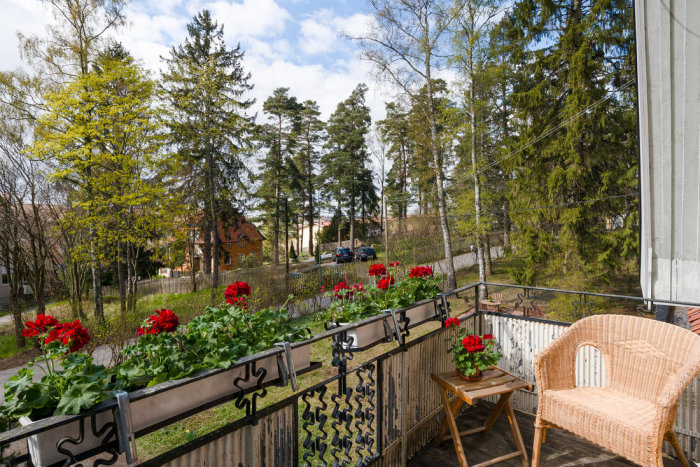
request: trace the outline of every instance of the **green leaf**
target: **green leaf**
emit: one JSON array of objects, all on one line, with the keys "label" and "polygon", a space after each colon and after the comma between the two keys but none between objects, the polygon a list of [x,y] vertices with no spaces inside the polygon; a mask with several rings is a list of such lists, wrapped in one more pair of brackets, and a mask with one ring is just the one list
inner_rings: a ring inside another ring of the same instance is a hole
[{"label": "green leaf", "polygon": [[16,375],[12,376],[4,386],[5,390],[4,394],[5,400],[12,399],[15,394],[24,390],[33,383],[32,377],[35,370],[23,368],[18,371]]},{"label": "green leaf", "polygon": [[77,414],[84,410],[93,407],[96,403],[100,402],[105,395],[100,384],[96,383],[91,383],[87,384],[79,384],[73,385],[64,393],[59,402],[55,412],[56,415],[63,414]]}]

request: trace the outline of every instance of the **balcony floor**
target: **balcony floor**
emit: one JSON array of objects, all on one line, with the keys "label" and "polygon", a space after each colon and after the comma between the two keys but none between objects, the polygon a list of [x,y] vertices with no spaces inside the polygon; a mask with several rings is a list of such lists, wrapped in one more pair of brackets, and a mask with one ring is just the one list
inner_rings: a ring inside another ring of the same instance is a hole
[{"label": "balcony floor", "polygon": [[[542,446],[540,467],[584,466],[617,467],[636,465],[605,450],[563,430],[547,430],[546,441]],[[462,442],[470,466],[517,450],[505,413],[502,412],[493,428],[487,433],[481,433],[462,437]],[[437,448],[432,443],[425,447],[407,464],[411,467],[430,467],[438,465],[442,467],[459,467],[459,462],[451,439],[447,439]],[[460,431],[482,426],[492,406],[484,403],[464,410],[457,419]],[[535,416],[517,411],[516,416],[531,462],[531,454]],[[502,462],[496,465],[522,466],[521,461],[519,457]],[[680,462],[664,457],[664,467],[681,467]]]}]

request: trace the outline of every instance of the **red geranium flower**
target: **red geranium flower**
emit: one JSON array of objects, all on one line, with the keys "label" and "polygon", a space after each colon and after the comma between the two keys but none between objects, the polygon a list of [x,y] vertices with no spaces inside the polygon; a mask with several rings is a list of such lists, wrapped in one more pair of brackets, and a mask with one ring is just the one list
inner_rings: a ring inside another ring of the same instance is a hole
[{"label": "red geranium flower", "polygon": [[479,336],[473,335],[468,335],[462,340],[462,344],[467,352],[471,353],[482,352],[485,348],[485,344],[484,346],[482,340]]},{"label": "red geranium flower", "polygon": [[409,275],[410,278],[419,277],[428,277],[433,275],[433,271],[431,267],[429,266],[416,266],[410,270]]},{"label": "red geranium flower", "polygon": [[226,300],[228,304],[233,304],[233,299],[237,297],[246,296],[251,295],[252,291],[250,285],[246,282],[238,281],[233,284],[228,285],[224,293]]},{"label": "red geranium flower", "polygon": [[334,286],[333,290],[335,298],[341,299],[345,297],[350,289],[349,285],[344,281],[340,281]]},{"label": "red geranium flower", "polygon": [[491,334],[486,334],[484,335],[483,335],[482,339],[485,340],[493,340],[493,335]]},{"label": "red geranium flower", "polygon": [[395,280],[393,276],[389,274],[381,278],[377,284],[377,287],[382,290],[387,290],[390,286],[391,285],[395,283]]},{"label": "red geranium flower", "polygon": [[369,275],[372,276],[380,276],[385,275],[387,271],[385,266],[384,265],[380,263],[376,263],[376,264],[371,265],[369,269]]},{"label": "red geranium flower", "polygon": [[352,285],[352,293],[357,292],[364,292],[364,287],[363,283],[358,283],[360,284],[356,284]]},{"label": "red geranium flower", "polygon": [[457,326],[461,324],[459,319],[457,318],[447,318],[444,323],[444,327],[446,328],[452,325],[453,325]]},{"label": "red geranium flower", "polygon": [[399,265],[399,261],[396,261],[389,264],[390,267],[395,267]]},{"label": "red geranium flower", "polygon": [[83,327],[79,320],[75,320],[74,322],[62,323],[57,325],[50,331],[48,336],[45,340],[45,345],[56,340],[61,341],[61,344],[69,347],[69,352],[75,352],[81,349],[89,342],[90,338],[88,331]]},{"label": "red geranium flower", "polygon": [[30,321],[25,322],[26,329],[22,330],[22,335],[29,338],[37,336],[49,332],[52,328],[58,324],[58,320],[51,315],[47,315],[43,314],[38,314],[36,319],[34,322]]},{"label": "red geranium flower", "polygon": [[179,324],[179,319],[173,311],[168,309],[162,309],[160,310],[156,310],[156,314],[150,316],[147,320],[147,325],[141,328],[137,329],[137,335],[140,336],[146,334],[157,334],[161,332],[172,332],[176,331]]}]

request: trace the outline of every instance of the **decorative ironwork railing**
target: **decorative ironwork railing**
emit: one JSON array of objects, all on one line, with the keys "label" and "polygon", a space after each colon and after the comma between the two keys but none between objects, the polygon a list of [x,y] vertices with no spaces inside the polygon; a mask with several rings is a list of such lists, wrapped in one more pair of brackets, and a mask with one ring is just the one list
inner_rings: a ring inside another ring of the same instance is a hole
[{"label": "decorative ironwork railing", "polygon": [[[401,465],[434,437],[441,421],[441,403],[429,374],[452,369],[448,356],[446,337],[455,330],[441,325],[459,306],[468,329],[481,333],[517,325],[522,332],[508,344],[510,364],[529,365],[528,340],[538,332],[553,340],[552,328],[564,328],[568,323],[543,319],[545,313],[572,322],[608,306],[620,312],[650,314],[658,303],[636,297],[490,283],[474,283],[407,308],[392,310],[346,326],[333,325],[306,341],[282,345],[242,359],[228,370],[208,370],[194,376],[139,390],[105,402],[80,415],[53,417],[0,433],[0,462],[12,465],[69,465],[79,462],[95,465],[112,465],[122,456],[130,463],[138,463],[135,441],[148,434],[228,401],[240,411],[241,418],[145,461],[138,465],[188,465],[200,460],[212,464],[223,463],[224,457],[244,465],[368,465],[381,458],[385,465]],[[698,459],[697,434],[691,426],[678,425],[690,458]],[[375,341],[355,345],[361,330],[373,326],[384,330]],[[530,410],[537,397],[535,392],[523,395],[522,409]],[[272,386],[291,386],[284,395],[270,396]],[[480,300],[479,287],[487,287],[492,299]],[[324,362],[312,361],[309,356],[325,352]],[[431,303],[433,315],[415,311]],[[321,375],[319,369],[323,366],[332,368],[331,376]],[[700,386],[697,382],[690,390],[698,398]],[[679,412],[679,417],[698,416]],[[300,389],[298,376],[305,382]],[[529,323],[527,328],[516,323]]]}]

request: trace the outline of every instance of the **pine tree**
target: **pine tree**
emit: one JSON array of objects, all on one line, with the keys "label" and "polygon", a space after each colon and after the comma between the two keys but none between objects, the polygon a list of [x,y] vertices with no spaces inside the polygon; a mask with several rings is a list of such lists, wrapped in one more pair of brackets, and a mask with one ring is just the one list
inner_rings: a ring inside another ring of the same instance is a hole
[{"label": "pine tree", "polygon": [[329,152],[322,157],[322,166],[327,189],[335,197],[338,208],[338,215],[342,218],[342,207],[344,203],[347,207],[351,248],[354,248],[356,215],[358,204],[362,202],[363,197],[368,198],[372,192],[376,198],[375,188],[371,176],[367,176],[369,160],[365,139],[369,131],[371,121],[370,112],[365,102],[365,97],[368,87],[362,82],[353,91],[348,99],[338,104],[327,125],[328,139],[327,147]]},{"label": "pine tree", "polygon": [[169,123],[172,138],[177,147],[182,167],[187,169],[188,176],[197,180],[201,188],[200,197],[191,202],[201,202],[204,215],[202,232],[204,240],[204,264],[209,265],[209,258],[213,258],[211,298],[214,302],[218,281],[220,254],[220,240],[218,234],[219,219],[223,217],[235,217],[245,198],[245,160],[250,150],[250,140],[253,122],[246,112],[255,101],[245,97],[252,88],[250,73],[245,72],[242,62],[244,54],[239,44],[230,51],[225,44],[223,29],[212,18],[207,9],[196,15],[187,27],[188,35],[183,44],[171,49],[162,80],[170,110]]},{"label": "pine tree", "polygon": [[280,221],[281,217],[281,212],[284,208],[283,198],[291,198],[294,192],[298,191],[299,179],[299,173],[291,161],[297,144],[297,134],[299,130],[299,115],[301,107],[296,98],[288,95],[288,88],[276,88],[273,93],[263,104],[263,109],[268,118],[268,123],[262,126],[260,139],[268,154],[260,161],[260,187],[256,195],[262,201],[260,208],[264,213],[266,227],[272,234],[274,264],[279,264]]},{"label": "pine tree", "polygon": [[386,118],[376,123],[382,138],[390,145],[387,154],[392,161],[392,165],[388,173],[388,187],[387,191],[390,197],[389,204],[395,206],[395,211],[399,218],[400,230],[404,231],[410,198],[409,189],[409,165],[412,154],[411,145],[409,138],[409,122],[407,112],[400,102],[387,102],[386,107]]},{"label": "pine tree", "polygon": [[308,100],[303,103],[299,118],[299,150],[297,151],[296,162],[303,179],[302,183],[306,204],[306,218],[309,226],[308,251],[310,256],[314,254],[312,227],[314,223],[315,207],[315,196],[317,188],[317,178],[316,169],[320,160],[320,147],[326,138],[324,122],[319,118],[320,114],[317,103],[312,100]]}]

